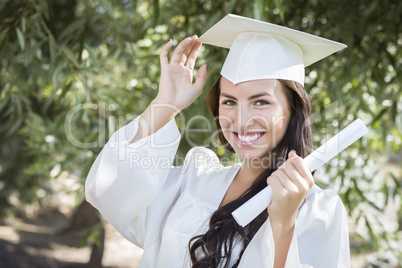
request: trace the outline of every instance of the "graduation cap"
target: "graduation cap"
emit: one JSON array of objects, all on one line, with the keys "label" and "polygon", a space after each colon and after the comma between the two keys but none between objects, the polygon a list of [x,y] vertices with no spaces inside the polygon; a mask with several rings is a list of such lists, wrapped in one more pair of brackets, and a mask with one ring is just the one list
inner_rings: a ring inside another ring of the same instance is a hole
[{"label": "graduation cap", "polygon": [[225,48],[229,48],[230,50],[221,71],[221,75],[235,84],[251,80],[266,79],[281,79],[294,81],[304,85],[304,68],[346,47],[344,44],[285,27],[249,18],[231,14],[228,14],[199,38],[199,42]]}]

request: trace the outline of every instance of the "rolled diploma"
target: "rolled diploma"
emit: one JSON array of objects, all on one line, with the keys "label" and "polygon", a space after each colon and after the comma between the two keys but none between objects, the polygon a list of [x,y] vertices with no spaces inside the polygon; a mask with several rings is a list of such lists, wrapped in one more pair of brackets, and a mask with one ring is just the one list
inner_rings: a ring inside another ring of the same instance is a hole
[{"label": "rolled diploma", "polygon": [[[304,160],[311,172],[312,172],[327,162],[349,146],[369,131],[361,119],[358,118],[353,122],[338,133],[310,154],[304,158]],[[265,209],[269,206],[272,201],[272,191],[271,186],[267,186],[262,190],[241,206],[239,208],[232,212],[232,215],[239,225],[243,227],[247,225]]]}]

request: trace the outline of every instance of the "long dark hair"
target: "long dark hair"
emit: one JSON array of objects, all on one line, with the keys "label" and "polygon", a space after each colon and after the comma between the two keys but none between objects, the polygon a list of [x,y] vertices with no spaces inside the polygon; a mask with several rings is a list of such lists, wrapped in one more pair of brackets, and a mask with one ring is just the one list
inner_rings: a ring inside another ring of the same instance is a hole
[{"label": "long dark hair", "polygon": [[[239,198],[228,203],[219,208],[212,214],[209,225],[209,230],[204,234],[193,237],[189,243],[189,250],[193,268],[211,268],[220,266],[228,268],[232,258],[238,258],[234,263],[233,267],[237,267],[246,247],[259,229],[268,218],[268,212],[265,210],[244,228],[237,224],[231,214],[232,212],[243,204],[266,186],[266,180],[278,167],[282,163],[280,159],[287,159],[288,151],[295,150],[298,155],[303,157],[312,151],[312,147],[311,130],[309,122],[309,118],[311,110],[310,100],[302,85],[293,81],[283,80],[279,80],[284,89],[291,111],[291,117],[285,134],[274,150],[274,164],[269,167],[265,170],[256,178],[254,182]],[[223,136],[219,122],[219,114],[220,76],[210,91],[207,97],[207,104],[210,111],[213,114],[218,132],[218,136],[221,142],[229,151],[234,152],[233,149]],[[242,248],[239,256],[232,256],[232,248],[235,243],[241,243]]]}]

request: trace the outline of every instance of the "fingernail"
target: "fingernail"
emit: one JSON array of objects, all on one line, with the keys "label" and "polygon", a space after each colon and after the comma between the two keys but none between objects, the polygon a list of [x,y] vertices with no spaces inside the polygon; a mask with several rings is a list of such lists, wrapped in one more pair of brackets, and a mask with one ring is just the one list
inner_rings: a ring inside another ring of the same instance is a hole
[{"label": "fingernail", "polygon": [[198,36],[196,35],[194,35],[193,38],[198,38]]},{"label": "fingernail", "polygon": [[172,38],[170,38],[169,42],[173,42]]},{"label": "fingernail", "polygon": [[295,150],[291,150],[289,153],[289,154],[294,153],[296,156],[297,154]]}]

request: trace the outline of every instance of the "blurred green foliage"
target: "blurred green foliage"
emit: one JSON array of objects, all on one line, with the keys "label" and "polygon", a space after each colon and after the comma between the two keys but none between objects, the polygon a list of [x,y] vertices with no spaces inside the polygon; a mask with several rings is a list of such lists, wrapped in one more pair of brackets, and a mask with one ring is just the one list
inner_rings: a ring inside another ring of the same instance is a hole
[{"label": "blurred green foliage", "polygon": [[[17,210],[15,199],[22,205],[42,201],[50,190],[49,181],[63,173],[72,174],[83,184],[89,168],[107,139],[117,129],[141,113],[156,95],[158,87],[160,49],[171,37],[175,44],[187,36],[200,35],[228,13],[251,17],[290,27],[347,44],[348,48],[307,68],[306,87],[312,100],[313,112],[311,119],[314,135],[314,143],[316,147],[359,116],[369,125],[370,132],[315,176],[319,186],[336,189],[343,200],[353,221],[355,235],[368,250],[392,249],[398,255],[398,225],[387,226],[381,220],[381,214],[391,202],[400,208],[401,197],[402,81],[402,0],[333,0],[253,0],[210,1],[204,0],[187,1],[99,0],[2,0],[0,4],[0,212],[3,217]],[[206,45],[202,50],[196,67],[208,62],[209,77],[202,96],[184,111],[184,121],[178,120],[179,126],[184,130],[189,119],[197,115],[208,115],[204,100],[208,90],[217,78],[227,50]],[[220,156],[232,157],[221,148],[211,146],[211,133],[200,132],[190,134],[191,144],[184,138],[178,152],[182,157],[192,145],[210,146]],[[195,120],[190,128],[206,128],[206,122]]]}]

